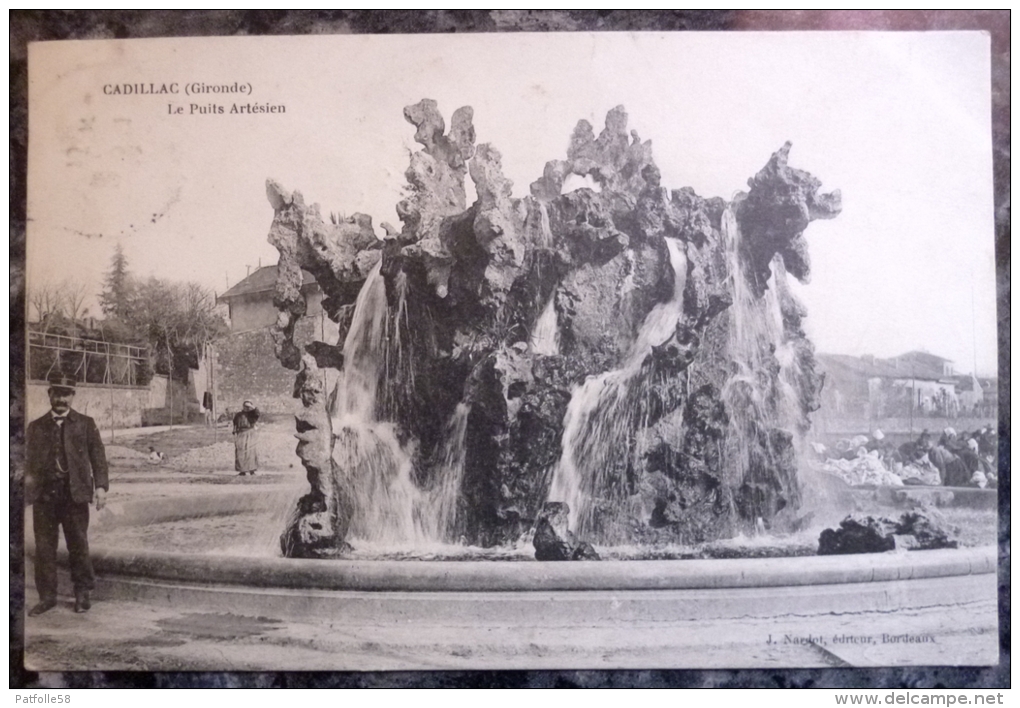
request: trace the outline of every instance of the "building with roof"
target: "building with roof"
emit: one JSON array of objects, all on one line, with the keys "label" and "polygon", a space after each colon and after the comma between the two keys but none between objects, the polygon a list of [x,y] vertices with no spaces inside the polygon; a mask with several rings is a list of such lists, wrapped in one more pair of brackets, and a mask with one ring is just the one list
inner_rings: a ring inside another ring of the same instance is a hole
[{"label": "building with roof", "polygon": [[[231,334],[256,331],[273,325],[277,321],[278,312],[272,303],[278,269],[276,265],[260,267],[217,298],[217,302],[227,305]],[[303,270],[301,292],[305,297],[308,317],[324,316],[321,305],[322,293],[313,276]]]},{"label": "building with roof", "polygon": [[957,375],[952,360],[922,351],[912,351],[892,358],[882,359],[871,356],[855,356],[835,354],[817,354],[818,368],[825,375],[820,416],[873,420],[896,418],[956,418],[962,416],[994,416],[996,386],[993,378],[982,380],[972,375]]}]

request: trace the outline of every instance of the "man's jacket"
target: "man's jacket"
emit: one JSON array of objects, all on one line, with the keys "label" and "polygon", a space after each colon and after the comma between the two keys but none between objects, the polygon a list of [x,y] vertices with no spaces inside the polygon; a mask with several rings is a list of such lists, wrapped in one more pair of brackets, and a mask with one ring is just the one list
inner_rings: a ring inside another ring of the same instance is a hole
[{"label": "man's jacket", "polygon": [[[109,487],[108,469],[104,446],[97,426],[93,419],[71,409],[65,421],[64,444],[68,468],[69,487],[73,502],[88,503],[93,499],[94,488],[100,487],[107,491]],[[56,473],[53,468],[54,450],[59,443],[60,428],[48,411],[45,415],[31,422],[27,430],[27,459],[25,479],[26,503],[31,504],[36,502]]]}]

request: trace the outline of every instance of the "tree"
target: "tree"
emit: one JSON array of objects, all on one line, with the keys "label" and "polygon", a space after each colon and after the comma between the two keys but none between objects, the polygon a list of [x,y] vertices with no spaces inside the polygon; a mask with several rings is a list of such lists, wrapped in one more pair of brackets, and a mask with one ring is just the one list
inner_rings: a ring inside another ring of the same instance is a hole
[{"label": "tree", "polygon": [[32,285],[28,293],[29,317],[34,318],[42,332],[55,332],[74,336],[77,332],[77,323],[88,314],[88,309],[85,305],[89,295],[89,286],[76,278],[69,278],[56,285],[46,282]]},{"label": "tree", "polygon": [[117,244],[111,262],[110,270],[106,274],[103,289],[99,296],[100,306],[104,315],[109,318],[121,321],[127,321],[130,309],[134,286],[133,279],[128,270],[128,264],[121,245]]},{"label": "tree", "polygon": [[58,291],[63,313],[67,317],[72,335],[76,333],[79,321],[90,313],[85,305],[89,295],[89,286],[74,278],[66,278],[61,284]]},{"label": "tree", "polygon": [[210,291],[195,283],[180,283],[154,278],[136,285],[129,313],[129,321],[134,331],[147,340],[155,357],[155,367],[160,373],[180,377],[191,367],[196,367],[205,344],[226,331],[226,323],[216,309],[215,299]]},{"label": "tree", "polygon": [[34,316],[34,321],[38,323],[44,332],[49,330],[62,315],[63,304],[59,292],[59,288],[50,283],[44,282],[29,287],[27,295],[30,321]]}]

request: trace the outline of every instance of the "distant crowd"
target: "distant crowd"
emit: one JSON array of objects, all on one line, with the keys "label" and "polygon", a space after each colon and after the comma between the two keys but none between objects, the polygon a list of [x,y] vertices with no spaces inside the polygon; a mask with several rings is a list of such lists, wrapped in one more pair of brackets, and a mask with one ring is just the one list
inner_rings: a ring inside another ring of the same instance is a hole
[{"label": "distant crowd", "polygon": [[997,437],[995,431],[988,427],[962,434],[947,426],[936,442],[928,430],[924,430],[917,439],[898,446],[889,443],[882,431],[877,430],[869,436],[862,435],[838,441],[833,450],[817,443],[813,445],[819,469],[839,476],[852,485],[872,484],[881,485],[916,485],[991,488],[998,487],[998,473],[996,463]]}]

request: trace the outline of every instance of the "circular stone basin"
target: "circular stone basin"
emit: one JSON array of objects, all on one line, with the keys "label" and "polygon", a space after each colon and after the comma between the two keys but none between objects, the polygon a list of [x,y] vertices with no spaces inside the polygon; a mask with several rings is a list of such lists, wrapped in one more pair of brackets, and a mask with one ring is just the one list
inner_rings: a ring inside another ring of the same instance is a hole
[{"label": "circular stone basin", "polygon": [[[256,644],[212,642],[206,659],[197,658],[202,637],[190,635],[177,655],[149,657],[147,666],[221,670],[375,670],[493,668],[693,668],[967,663],[974,666],[994,663],[998,654],[996,546],[877,554],[698,560],[618,560],[559,562],[491,559],[482,561],[334,560],[286,559],[266,544],[276,543],[287,511],[301,490],[264,487],[122,503],[96,516],[92,557],[97,576],[96,611],[135,612],[142,626],[153,615],[191,627],[230,620],[265,623],[280,637],[260,636]],[[116,545],[119,534],[147,526],[216,524],[221,530],[232,519],[251,532],[253,512],[263,520],[250,550],[179,553]],[[893,644],[862,648],[805,645],[812,638],[853,633],[877,637],[907,631],[936,642],[904,648]],[[27,559],[31,565],[32,533],[26,533]],[[60,586],[66,594],[71,584],[63,570]],[[116,662],[104,668],[125,668]]]},{"label": "circular stone basin", "polygon": [[[178,582],[303,589],[393,591],[590,590],[698,589],[794,586],[892,581],[996,573],[997,554],[995,546],[903,553],[694,560],[614,560],[566,562],[534,562],[530,546],[516,550],[473,549],[485,563],[468,560],[430,560],[416,563],[407,560],[350,558],[330,560],[287,559],[279,556],[278,537],[293,501],[302,491],[292,486],[268,485],[240,490],[226,490],[176,497],[126,502],[98,515],[93,528],[92,557],[97,574]],[[239,532],[246,540],[229,548],[197,546],[202,552],[177,552],[140,547],[132,532],[178,521],[184,529],[198,527],[204,522],[227,524],[233,517],[242,521]],[[35,549],[30,529],[25,536],[29,555]]]}]

